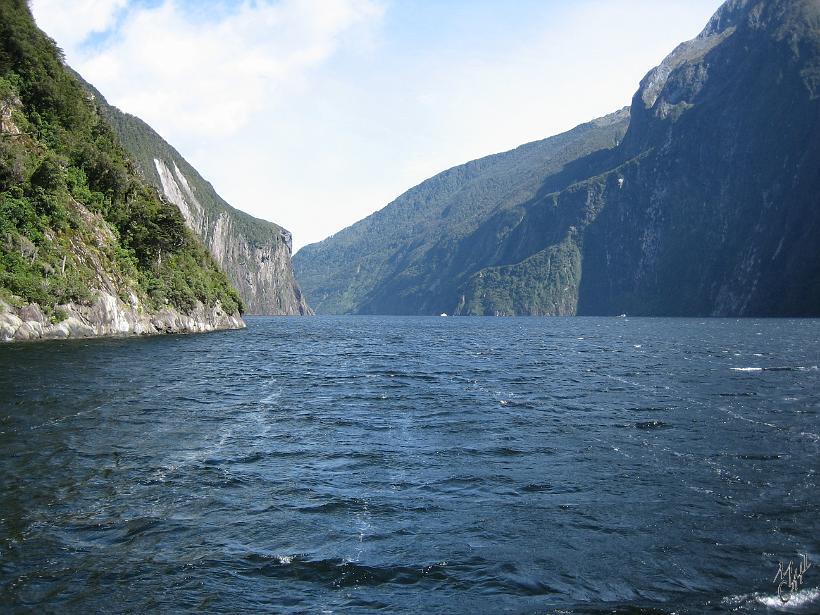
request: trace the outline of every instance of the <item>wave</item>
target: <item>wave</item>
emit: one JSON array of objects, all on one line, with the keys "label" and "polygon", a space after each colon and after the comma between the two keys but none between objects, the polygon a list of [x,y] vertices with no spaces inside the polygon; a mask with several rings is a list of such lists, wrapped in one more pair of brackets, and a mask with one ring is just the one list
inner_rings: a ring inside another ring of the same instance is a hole
[{"label": "wave", "polygon": [[323,559],[311,559],[302,554],[284,555],[267,555],[253,554],[246,557],[241,572],[245,574],[282,578],[289,578],[326,584],[335,588],[341,588],[390,584],[411,585],[430,580],[439,582],[451,580],[446,570],[447,562],[440,562],[416,566],[397,565],[379,566],[372,566],[337,558]]},{"label": "wave", "polygon": [[658,420],[651,420],[649,421],[635,422],[635,427],[642,430],[659,429],[667,428],[670,426],[668,424],[662,421]]},{"label": "wave", "polygon": [[740,460],[763,461],[772,461],[779,460],[783,458],[783,456],[779,454],[739,454],[735,456]]},{"label": "wave", "polygon": [[751,366],[749,367],[734,367],[730,368],[731,371],[742,372],[765,372],[769,371],[773,372],[784,371],[818,371],[818,366],[781,366],[761,367]]},{"label": "wave", "polygon": [[547,492],[553,491],[553,485],[548,483],[531,483],[522,487],[521,490],[528,493]]}]

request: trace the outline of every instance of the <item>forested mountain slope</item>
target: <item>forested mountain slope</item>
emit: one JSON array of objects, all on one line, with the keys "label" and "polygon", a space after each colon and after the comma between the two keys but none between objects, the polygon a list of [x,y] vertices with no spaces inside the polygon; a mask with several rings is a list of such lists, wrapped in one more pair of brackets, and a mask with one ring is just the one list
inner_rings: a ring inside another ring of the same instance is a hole
[{"label": "forested mountain slope", "polygon": [[[294,261],[309,300],[326,312],[434,314],[439,312],[475,314],[820,315],[820,41],[820,3],[815,0],[731,0],[723,5],[698,37],[680,46],[645,77],[631,104],[629,121],[608,120],[614,133],[569,153],[559,148],[533,164],[525,181],[507,168],[491,168],[494,156],[451,170],[411,190],[382,211],[320,243],[302,249]],[[469,224],[449,220],[440,204],[464,190],[464,203],[479,203]],[[472,176],[455,185],[444,180],[452,174],[463,179],[468,169],[492,169],[478,182]],[[565,139],[581,128],[556,138]]]},{"label": "forested mountain slope", "polygon": [[623,110],[578,127],[561,135],[524,145],[511,151],[476,160],[441,173],[406,192],[380,211],[323,241],[303,248],[294,258],[297,275],[311,303],[319,313],[384,313],[393,314],[450,312],[458,302],[460,288],[473,271],[505,261],[513,247],[505,244],[504,237],[523,215],[525,205],[535,199],[546,183],[563,186],[573,181],[579,173],[573,162],[588,156],[600,165],[622,138],[628,125],[629,111]]},{"label": "forested mountain slope", "polygon": [[192,331],[242,326],[242,301],[204,248],[188,230],[177,208],[160,200],[156,192],[139,177],[107,121],[79,83],[66,71],[57,48],[36,26],[24,0],[0,0],[0,340]]}]

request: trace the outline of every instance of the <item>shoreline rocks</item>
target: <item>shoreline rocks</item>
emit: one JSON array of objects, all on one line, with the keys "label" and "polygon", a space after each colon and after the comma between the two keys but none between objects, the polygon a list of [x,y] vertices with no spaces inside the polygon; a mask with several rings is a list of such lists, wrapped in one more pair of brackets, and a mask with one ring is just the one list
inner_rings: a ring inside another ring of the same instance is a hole
[{"label": "shoreline rocks", "polygon": [[5,342],[56,339],[77,339],[101,337],[118,337],[184,333],[202,333],[220,330],[241,329],[247,326],[239,315],[227,314],[219,303],[210,308],[198,303],[190,313],[185,314],[169,306],[156,312],[146,312],[135,300],[130,306],[114,295],[101,291],[91,305],[64,304],[56,307],[62,318],[56,323],[43,314],[39,305],[35,303],[16,308],[0,300],[0,341]]}]

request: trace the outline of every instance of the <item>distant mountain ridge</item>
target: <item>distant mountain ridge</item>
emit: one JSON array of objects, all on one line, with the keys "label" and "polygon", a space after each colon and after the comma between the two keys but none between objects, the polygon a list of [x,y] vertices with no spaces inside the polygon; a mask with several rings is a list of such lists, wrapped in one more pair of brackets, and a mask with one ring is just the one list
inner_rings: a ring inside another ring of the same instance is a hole
[{"label": "distant mountain ridge", "polygon": [[[723,5],[697,38],[679,46],[643,79],[629,110],[541,142],[546,157],[528,157],[518,150],[468,163],[427,180],[375,214],[324,241],[301,249],[293,261],[307,296],[320,313],[436,314],[440,312],[485,315],[643,314],[652,315],[820,315],[820,117],[820,4],[815,0],[731,0]],[[454,221],[448,218],[451,211],[468,213]],[[498,164],[499,160],[516,161],[509,167]]]},{"label": "distant mountain ridge", "polygon": [[[433,177],[403,194],[383,209],[327,239],[301,249],[293,259],[298,279],[310,293],[310,301],[318,313],[430,313],[451,312],[458,301],[458,292],[467,272],[476,270],[476,263],[489,266],[504,257],[498,235],[520,215],[520,206],[533,199],[545,182],[568,182],[575,176],[570,162],[591,154],[604,155],[623,138],[629,122],[628,110],[624,109],[557,136],[523,145],[513,150],[460,165]],[[488,225],[488,219],[496,220],[498,224]]]},{"label": "distant mountain ridge", "polygon": [[307,315],[312,313],[294,276],[291,255],[292,242],[290,232],[271,222],[253,217],[232,207],[220,197],[214,189],[181,155],[144,121],[109,104],[100,92],[86,83],[87,88],[97,99],[122,143],[137,165],[144,178],[155,187],[166,200],[179,208],[187,224],[203,242],[239,293],[249,314],[266,315]]}]

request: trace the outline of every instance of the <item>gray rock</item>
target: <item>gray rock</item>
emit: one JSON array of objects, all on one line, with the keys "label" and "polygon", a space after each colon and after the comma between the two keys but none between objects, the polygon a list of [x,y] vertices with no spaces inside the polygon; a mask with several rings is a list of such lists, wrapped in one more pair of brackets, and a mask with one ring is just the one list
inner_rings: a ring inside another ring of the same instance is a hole
[{"label": "gray rock", "polygon": [[157,312],[148,312],[133,297],[128,305],[114,295],[107,292],[100,292],[91,306],[68,304],[60,306],[67,316],[64,321],[54,324],[48,323],[39,307],[35,303],[17,309],[0,302],[0,341],[21,341],[37,339],[60,339],[117,336],[152,335],[168,333],[191,333],[244,328],[245,324],[239,316],[226,314],[220,303],[208,308],[198,303],[189,314],[184,314],[171,307],[167,307]]},{"label": "gray rock", "polygon": [[34,303],[22,307],[19,311],[19,316],[22,320],[31,322],[31,321],[43,324],[45,323],[45,319],[39,305]]}]

